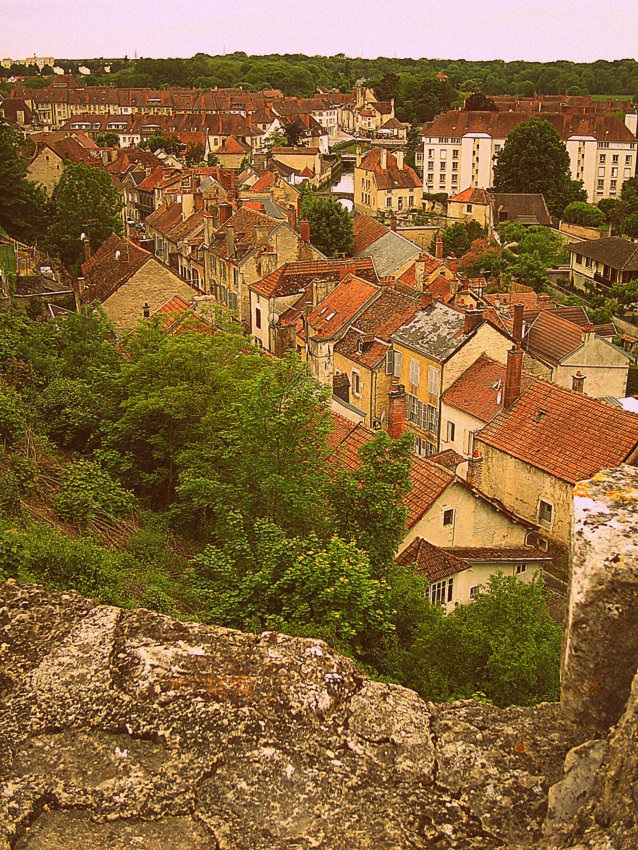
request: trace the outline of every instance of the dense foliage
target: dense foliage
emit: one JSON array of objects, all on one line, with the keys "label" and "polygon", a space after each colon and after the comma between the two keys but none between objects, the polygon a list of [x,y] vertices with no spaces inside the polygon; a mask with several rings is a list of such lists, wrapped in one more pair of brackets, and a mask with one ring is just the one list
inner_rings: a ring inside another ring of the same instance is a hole
[{"label": "dense foliage", "polygon": [[565,207],[573,201],[586,201],[586,193],[582,186],[582,181],[575,181],[571,178],[569,154],[565,145],[552,125],[546,120],[535,117],[521,123],[510,133],[501,150],[497,153],[494,169],[494,191],[508,193],[542,193],[552,215],[561,216]]},{"label": "dense foliage", "polygon": [[276,360],[262,356],[238,331],[168,336],[147,322],[116,347],[109,324],[97,309],[87,308],[52,322],[31,319],[15,308],[0,312],[0,576],[39,581],[60,589],[73,589],[114,605],[149,607],[167,614],[250,630],[279,629],[292,634],[321,637],[357,660],[368,673],[417,688],[426,697],[442,699],[480,694],[502,705],[556,697],[560,630],[547,616],[541,587],[504,579],[493,583],[478,604],[447,617],[429,601],[426,583],[408,568],[394,566],[395,551],[405,534],[404,498],[409,490],[410,438],[394,440],[382,431],[360,449],[358,469],[341,469],[331,458],[328,394],[294,353]]},{"label": "dense foliage", "polygon": [[337,199],[328,197],[318,197],[309,192],[303,198],[301,212],[302,217],[308,220],[310,227],[310,235],[311,243],[329,258],[342,254],[351,255],[354,237],[352,218],[346,209]]},{"label": "dense foliage", "polygon": [[44,229],[46,220],[46,195],[43,189],[26,179],[27,171],[24,157],[20,155],[23,147],[23,142],[17,131],[11,127],[0,116],[0,229],[5,229],[11,236],[31,244]]}]

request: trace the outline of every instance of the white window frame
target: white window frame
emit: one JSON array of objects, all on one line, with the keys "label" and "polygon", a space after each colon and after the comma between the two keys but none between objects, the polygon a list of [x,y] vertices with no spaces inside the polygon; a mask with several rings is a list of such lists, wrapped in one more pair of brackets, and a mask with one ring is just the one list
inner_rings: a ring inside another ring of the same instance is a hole
[{"label": "white window frame", "polygon": [[362,397],[361,396],[361,376],[359,370],[355,369],[351,369],[351,382],[353,395],[358,398]]},{"label": "white window frame", "polygon": [[410,386],[418,388],[420,383],[420,361],[416,359],[411,357],[410,360]]},{"label": "white window frame", "polygon": [[430,600],[432,604],[436,604],[444,606],[453,599],[454,581],[453,575],[449,577],[438,581],[430,585],[429,589]]},{"label": "white window frame", "polygon": [[[554,520],[554,505],[551,503],[543,499],[539,499],[538,513],[540,525],[546,528],[551,528],[553,524]],[[547,506],[549,509],[549,520],[543,518],[543,506]]]}]

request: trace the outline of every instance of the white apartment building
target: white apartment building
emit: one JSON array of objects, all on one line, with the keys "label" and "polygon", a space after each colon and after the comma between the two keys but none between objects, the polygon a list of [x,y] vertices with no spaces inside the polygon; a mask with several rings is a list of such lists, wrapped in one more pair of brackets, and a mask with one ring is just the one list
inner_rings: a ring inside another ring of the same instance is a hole
[{"label": "white apartment building", "polygon": [[[466,187],[488,188],[492,186],[495,157],[503,146],[510,132],[519,124],[533,116],[525,112],[471,112],[458,110],[445,113],[424,126],[423,133],[424,144],[422,158],[425,192],[455,194]],[[637,140],[619,117],[611,114],[595,115],[576,115],[557,113],[545,113],[539,116],[553,124],[566,145],[570,158],[572,178],[583,181],[590,202],[595,203],[602,198],[619,196],[623,181],[636,174]]]}]

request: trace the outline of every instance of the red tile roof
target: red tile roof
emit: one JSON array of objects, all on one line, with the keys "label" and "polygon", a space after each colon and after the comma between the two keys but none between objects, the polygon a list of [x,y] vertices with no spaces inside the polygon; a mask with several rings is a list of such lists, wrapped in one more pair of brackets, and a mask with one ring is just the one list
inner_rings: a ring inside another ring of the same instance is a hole
[{"label": "red tile roof", "polygon": [[358,311],[375,298],[381,291],[380,287],[354,275],[350,274],[343,279],[327,297],[322,300],[308,316],[308,324],[316,337],[326,339],[334,336],[346,325],[353,320]]},{"label": "red tile roof", "polygon": [[[502,401],[506,374],[506,367],[490,358],[486,354],[482,354],[443,394],[443,401],[448,405],[452,406],[485,422],[490,422],[502,409],[503,405]],[[533,382],[534,378],[523,374],[522,379],[523,389]]]},{"label": "red tile roof", "polygon": [[539,295],[535,292],[524,292],[520,293],[508,292],[498,292],[484,295],[485,300],[491,304],[498,307],[506,306],[509,307],[518,304],[522,304],[525,310],[532,310],[538,308],[539,304]]},{"label": "red tile roof", "polygon": [[455,470],[459,464],[465,462],[466,458],[465,458],[453,449],[446,449],[428,457],[430,461],[446,468]]},{"label": "red tile roof", "polygon": [[489,199],[487,191],[480,188],[470,187],[452,196],[448,199],[448,203],[453,202],[478,204],[487,206],[489,203]]},{"label": "red tile roof", "polygon": [[620,409],[542,380],[535,380],[523,393],[511,408],[504,410],[477,435],[477,441],[499,450],[571,484],[589,478],[602,469],[616,466],[632,457],[638,445],[638,416]]},{"label": "red tile roof", "polygon": [[402,566],[413,566],[416,573],[424,577],[431,583],[471,568],[469,564],[456,555],[432,544],[417,536],[412,542],[395,560],[396,564]]},{"label": "red tile roof", "polygon": [[292,262],[286,263],[265,278],[250,285],[250,289],[259,294],[269,298],[276,297],[284,297],[305,291],[308,284],[317,279],[337,281],[346,268],[354,271],[358,277],[373,282],[379,281],[371,258],[360,258],[358,259],[331,259],[302,262]]},{"label": "red tile roof", "polygon": [[81,300],[86,304],[96,300],[103,302],[115,292],[148,261],[154,259],[151,254],[129,240],[112,234],[93,255],[88,262],[82,263],[82,274],[84,278],[84,288],[80,295]]},{"label": "red tile roof", "polygon": [[363,158],[359,167],[364,170],[372,172],[377,188],[382,190],[401,188],[422,188],[422,182],[414,170],[405,163],[400,170],[395,156],[388,152],[386,156],[386,167],[382,169],[381,162],[382,150],[375,146]]},{"label": "red tile roof", "polygon": [[580,327],[551,311],[541,311],[536,319],[526,333],[524,340],[524,346],[530,354],[545,362],[552,364],[557,364],[582,345],[583,333]]},{"label": "red tile roof", "polygon": [[[407,527],[411,528],[434,503],[445,490],[457,479],[454,473],[416,455],[412,458],[410,474],[411,490],[404,496],[403,503],[407,509]],[[354,470],[358,469],[361,463],[358,449],[374,437],[376,433],[361,423],[355,424],[333,413],[332,417],[335,424],[335,431],[329,436],[329,445],[335,448],[331,457],[337,465]]]},{"label": "red tile roof", "polygon": [[255,183],[250,187],[250,191],[257,192],[261,192],[269,190],[274,185],[277,175],[269,171],[265,171]]},{"label": "red tile roof", "polygon": [[462,559],[473,562],[510,561],[552,561],[552,556],[545,551],[525,546],[516,547],[453,547],[446,550],[448,552]]},{"label": "red tile roof", "polygon": [[380,222],[364,214],[356,215],[353,224],[354,232],[353,255],[358,254],[390,230],[390,229]]},{"label": "red tile roof", "polygon": [[267,226],[269,234],[283,223],[281,221],[256,211],[242,207],[237,211],[220,227],[215,230],[209,248],[212,253],[223,258],[228,258],[227,245],[227,228],[231,225],[234,229],[235,259],[240,261],[256,247],[256,226],[261,225]]},{"label": "red tile roof", "polygon": [[221,154],[245,154],[250,152],[250,147],[244,143],[238,140],[234,136],[230,135],[224,142],[217,152]]}]

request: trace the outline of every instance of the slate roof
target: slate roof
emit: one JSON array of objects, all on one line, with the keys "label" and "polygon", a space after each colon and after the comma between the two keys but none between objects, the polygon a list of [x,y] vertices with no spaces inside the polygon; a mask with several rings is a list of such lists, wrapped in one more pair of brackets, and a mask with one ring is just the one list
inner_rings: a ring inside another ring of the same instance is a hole
[{"label": "slate roof", "polygon": [[493,212],[493,220],[497,223],[500,219],[499,211],[505,211],[508,221],[519,221],[524,224],[550,226],[551,220],[543,194],[526,193],[489,193]]},{"label": "slate roof", "polygon": [[471,568],[468,563],[449,551],[433,545],[420,537],[416,537],[404,551],[395,559],[395,563],[400,566],[413,566],[416,573],[424,577],[431,583]]},{"label": "slate roof", "polygon": [[268,276],[250,285],[250,289],[267,298],[288,296],[303,292],[311,281],[318,279],[327,280],[338,280],[347,268],[355,272],[358,277],[371,282],[377,282],[378,278],[372,260],[366,258],[359,259],[330,259],[305,262],[289,262],[284,264]]},{"label": "slate roof", "polygon": [[463,332],[465,321],[465,314],[438,302],[434,302],[426,309],[419,312],[415,317],[392,334],[391,340],[412,349],[440,362],[447,360],[468,337]]},{"label": "slate roof", "polygon": [[[88,261],[82,264],[82,272],[85,282],[84,288],[80,296],[81,300],[86,304],[96,300],[104,302],[147,262],[153,259],[152,254],[125,238],[112,234],[99,248]],[[119,258],[115,255],[119,251]]]},{"label": "slate roof", "polygon": [[391,230],[379,221],[364,214],[359,214],[354,219],[353,223],[354,233],[353,254],[357,255],[383,235]]},{"label": "slate roof", "polygon": [[[503,409],[503,397],[506,373],[506,367],[490,358],[485,354],[481,354],[479,358],[445,391],[442,398],[445,403],[488,423]],[[528,386],[534,381],[533,377],[522,374],[522,389]]]},{"label": "slate roof", "polygon": [[[435,502],[450,485],[457,480],[454,473],[416,455],[412,457],[410,473],[411,490],[404,496],[403,503],[407,510],[407,527],[411,528]],[[331,413],[335,428],[329,439],[329,444],[333,449],[331,459],[337,466],[355,470],[362,464],[358,454],[360,447],[374,437],[376,433],[361,423],[355,424],[333,413]]]},{"label": "slate roof", "polygon": [[628,271],[638,271],[638,244],[619,237],[605,237],[600,239],[568,244],[566,248],[570,251],[601,262],[617,270]]},{"label": "slate roof", "polygon": [[632,456],[638,444],[638,415],[626,412],[584,395],[541,380],[536,380],[525,390],[511,408],[504,410],[476,436],[478,441],[510,455],[571,484],[590,477],[602,469],[615,467]]},{"label": "slate roof", "polygon": [[377,272],[380,277],[392,276],[399,269],[420,253],[420,249],[414,244],[398,233],[389,230],[362,250],[356,253],[357,256],[364,256],[371,257],[374,261]]}]

